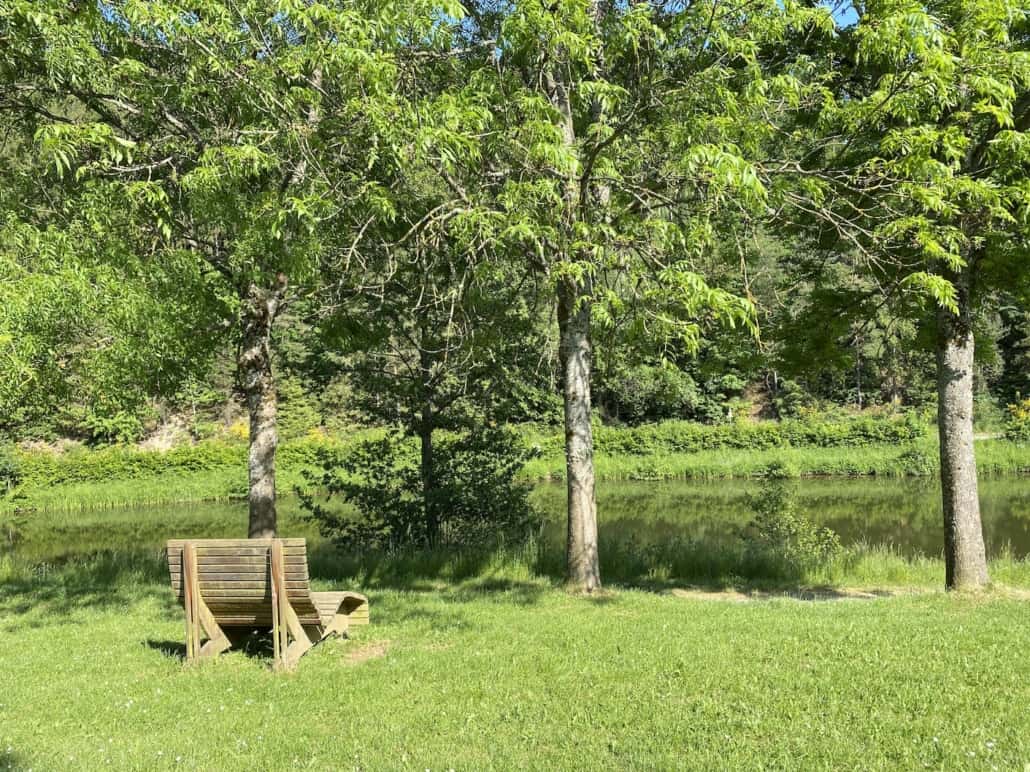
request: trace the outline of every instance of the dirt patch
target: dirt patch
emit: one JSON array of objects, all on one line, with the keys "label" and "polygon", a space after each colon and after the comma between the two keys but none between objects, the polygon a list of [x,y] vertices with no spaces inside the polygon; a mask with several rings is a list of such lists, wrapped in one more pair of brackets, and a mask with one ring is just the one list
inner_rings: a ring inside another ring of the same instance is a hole
[{"label": "dirt patch", "polygon": [[186,420],[180,416],[174,416],[159,426],[137,445],[141,450],[156,451],[164,452],[178,446],[191,444],[192,440],[188,430]]},{"label": "dirt patch", "polygon": [[348,650],[344,656],[346,663],[352,665],[357,665],[370,660],[384,657],[389,649],[390,641],[376,641],[364,644],[356,648]]},{"label": "dirt patch", "polygon": [[83,443],[69,439],[60,439],[52,442],[48,442],[40,440],[27,440],[23,441],[18,444],[19,448],[24,451],[30,453],[45,453],[53,455],[61,455],[72,450],[77,450],[84,447]]},{"label": "dirt patch", "polygon": [[773,591],[755,590],[751,591],[725,590],[714,591],[692,588],[675,588],[669,592],[675,597],[694,600],[733,602],[743,602],[764,601],[787,598],[804,601],[872,600],[898,596],[920,594],[933,591],[915,588],[869,589],[845,588],[809,588]]}]

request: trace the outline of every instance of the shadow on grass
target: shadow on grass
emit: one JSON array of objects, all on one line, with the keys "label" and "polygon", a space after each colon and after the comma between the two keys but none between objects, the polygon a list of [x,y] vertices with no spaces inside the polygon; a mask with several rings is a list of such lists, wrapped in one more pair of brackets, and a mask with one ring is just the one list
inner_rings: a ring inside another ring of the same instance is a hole
[{"label": "shadow on grass", "polygon": [[[375,593],[384,590],[422,595],[455,607],[455,614],[420,609],[416,603],[405,609],[402,599],[380,605],[375,613],[384,621],[415,619],[420,614],[429,622],[450,626],[463,624],[457,605],[480,600],[530,607],[564,581],[565,546],[553,540],[538,540],[519,545],[384,552],[341,551],[328,541],[309,542],[309,570],[317,589],[355,590],[370,595],[376,607]],[[855,596],[839,589],[861,560],[883,561],[874,573],[886,576],[886,569],[904,569],[899,556],[872,549],[844,554],[833,566],[811,571],[750,553],[740,540],[707,540],[694,538],[688,525],[675,530],[666,529],[660,542],[644,542],[628,536],[601,538],[602,576],[606,586],[662,593],[678,591],[738,594],[749,597],[795,597],[806,601]],[[124,547],[56,558],[38,564],[8,556],[0,559],[0,630],[82,623],[75,611],[119,608],[143,600],[158,604],[168,619],[181,619],[181,612],[170,591],[167,564],[161,549]],[[603,594],[584,597],[601,606],[613,600]]]},{"label": "shadow on grass", "polygon": [[[274,646],[271,633],[268,629],[253,628],[226,628],[225,632],[232,643],[231,651],[241,652],[250,658],[271,661],[274,655]],[[147,638],[142,643],[146,648],[158,652],[164,656],[182,662],[186,661],[186,644],[181,641],[164,640]]]},{"label": "shadow on grass", "polygon": [[[386,589],[409,592],[446,593],[447,597],[463,600],[474,596],[495,595],[507,602],[534,603],[545,590],[563,585],[566,559],[564,545],[545,541],[533,541],[517,547],[505,546],[489,549],[455,549],[417,550],[389,553],[340,551],[328,542],[311,548],[311,577],[364,591]],[[711,591],[791,591],[800,594],[835,585],[827,576],[846,576],[863,556],[857,553],[844,553],[830,564],[804,565],[792,563],[766,551],[751,550],[742,540],[709,540],[693,538],[688,527],[665,533],[661,541],[644,542],[632,537],[600,538],[601,572],[605,586],[664,593],[685,585],[702,587]],[[597,603],[607,602],[604,593],[586,597]]]},{"label": "shadow on grass", "polygon": [[[27,761],[24,756],[17,752],[12,748],[0,746],[0,770],[29,770],[33,767]],[[0,742],[7,742],[0,739]]]},{"label": "shadow on grass", "polygon": [[142,642],[145,647],[158,652],[167,657],[175,659],[179,661],[184,661],[186,656],[186,643],[166,640],[156,640],[147,638]]},{"label": "shadow on grass", "polygon": [[8,623],[1,629],[14,630],[20,627],[41,627],[59,624],[77,624],[74,613],[81,610],[102,610],[121,607],[151,597],[161,602],[168,613],[173,611],[175,604],[170,592],[160,592],[159,584],[162,580],[167,589],[168,571],[159,552],[151,550],[105,550],[84,555],[66,555],[61,558],[39,563],[17,562],[8,558],[4,566],[6,577],[0,587],[0,616]]}]

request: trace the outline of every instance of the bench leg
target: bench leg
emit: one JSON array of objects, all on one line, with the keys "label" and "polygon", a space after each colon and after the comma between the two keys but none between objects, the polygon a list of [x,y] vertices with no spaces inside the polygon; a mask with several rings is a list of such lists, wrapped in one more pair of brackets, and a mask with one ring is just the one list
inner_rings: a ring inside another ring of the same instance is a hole
[{"label": "bench leg", "polygon": [[[187,543],[183,549],[182,560],[182,570],[184,589],[184,606],[186,614],[186,656],[188,661],[215,656],[231,647],[231,643],[217,622],[203,599],[200,589],[195,545]],[[201,646],[202,630],[208,640]]]},{"label": "bench leg", "polygon": [[309,641],[314,645],[318,643],[323,638],[322,627],[319,625],[304,625],[303,629]]},{"label": "bench leg", "polygon": [[231,648],[232,643],[224,631],[218,623],[202,598],[201,596],[199,600],[200,622],[208,639],[198,651],[198,658],[213,657]]},{"label": "bench leg", "polygon": [[289,601],[285,582],[284,561],[281,541],[276,540],[272,545],[270,556],[270,569],[275,665],[277,669],[291,670],[297,662],[313,645]]},{"label": "bench leg", "polygon": [[330,623],[323,628],[321,639],[323,640],[334,635],[341,637],[348,637],[348,632],[350,621],[346,614],[336,614]]},{"label": "bench leg", "polygon": [[285,614],[286,629],[293,640],[286,647],[282,654],[281,667],[288,670],[292,669],[300,658],[314,645],[305,629],[300,623],[299,619],[291,606],[287,603],[284,608]]}]

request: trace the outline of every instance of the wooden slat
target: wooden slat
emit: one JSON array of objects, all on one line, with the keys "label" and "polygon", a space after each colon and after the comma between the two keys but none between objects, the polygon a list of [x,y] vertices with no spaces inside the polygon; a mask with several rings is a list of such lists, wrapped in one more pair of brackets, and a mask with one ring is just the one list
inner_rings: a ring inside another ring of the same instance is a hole
[{"label": "wooden slat", "polygon": [[[258,618],[271,621],[271,603],[267,603],[264,607],[259,609],[249,608],[226,608],[215,606],[209,606],[211,613],[220,624],[226,619],[239,618]],[[308,610],[295,610],[298,616],[319,623],[320,617],[315,612]]]},{"label": "wooden slat", "polygon": [[[206,581],[201,577],[199,583],[200,590],[202,594],[206,594],[208,590],[233,589],[239,588],[244,589],[261,589],[268,586],[268,582],[262,581],[246,581],[242,580],[230,581]],[[290,590],[304,590],[308,589],[309,585],[307,581],[299,580],[290,580],[286,582],[286,588]],[[181,586],[181,582],[173,582],[173,588]]]},{"label": "wooden slat", "polygon": [[[203,570],[262,570],[267,571],[268,565],[268,560],[266,556],[243,557],[221,556],[217,557],[206,557],[198,566]],[[296,557],[290,563],[291,568],[297,569],[306,566],[306,562]],[[176,562],[176,556],[173,552],[170,556],[172,563]]]},{"label": "wooden slat", "polygon": [[[270,584],[263,587],[251,588],[247,587],[227,588],[215,588],[202,593],[209,600],[220,597],[239,597],[243,599],[270,597]],[[305,588],[288,589],[288,595],[291,600],[300,599],[310,602],[309,591]]]},{"label": "wooden slat", "polygon": [[[240,577],[226,576],[228,575],[209,576],[199,575],[199,583],[218,589],[223,585],[227,587],[236,587],[240,586],[257,588],[268,586],[269,581],[258,576]],[[298,587],[309,587],[309,581],[305,578],[289,577],[287,581]],[[177,576],[170,581],[173,586],[181,586],[183,577]]]},{"label": "wooden slat", "polygon": [[305,547],[306,539],[302,537],[291,537],[293,538],[273,539],[177,539],[168,540],[166,544],[169,549],[174,548],[181,549],[186,543],[192,543],[200,547],[206,546],[221,547],[262,547],[267,550],[275,541],[282,543],[284,548],[293,547]]},{"label": "wooden slat", "polygon": [[[268,585],[268,580],[259,576],[238,577],[222,575],[214,576],[201,574],[199,580],[202,585],[210,585],[247,586],[251,585],[259,587]],[[309,586],[309,582],[306,577],[287,576],[286,580],[297,585]],[[176,587],[182,586],[182,576],[176,576],[171,579],[171,586]]]},{"label": "wooden slat", "polygon": [[[199,565],[199,571],[202,575],[206,573],[214,574],[225,573],[232,574],[236,573],[243,574],[249,574],[254,573],[267,576],[268,572],[267,560],[263,563],[258,563],[251,565],[229,564],[218,564],[204,563]],[[285,567],[285,573],[306,573],[306,566],[301,563],[288,563]],[[178,574],[182,571],[178,565],[169,569],[171,574]]]},{"label": "wooden slat", "polygon": [[[243,557],[250,558],[267,556],[268,552],[267,548],[259,547],[209,547],[198,545],[197,549],[198,557],[202,558],[209,557]],[[284,548],[284,555],[287,559],[299,557],[303,558],[306,554],[306,548],[302,546]],[[169,548],[168,555],[176,555],[182,551],[178,548]]]},{"label": "wooden slat", "polygon": [[[270,628],[272,624],[270,614],[263,617],[250,615],[251,616],[222,617],[218,616],[218,624],[222,627],[243,627]],[[322,621],[316,616],[304,616],[298,614],[298,620],[303,625],[320,626]]]},{"label": "wooden slat", "polygon": [[[248,608],[264,608],[271,596],[270,592],[263,595],[238,595],[226,590],[214,590],[206,596],[205,601],[210,607],[224,607],[232,605]],[[315,609],[308,596],[300,591],[288,590],[286,594],[294,608]]]},{"label": "wooden slat", "polygon": [[[201,565],[223,565],[227,566],[242,565],[268,565],[268,554],[243,552],[233,552],[227,549],[220,549],[216,552],[206,552],[198,549],[197,556]],[[307,565],[306,555],[301,551],[291,552],[284,556],[286,566]],[[177,560],[181,554],[180,550],[168,553],[170,559]]]},{"label": "wooden slat", "polygon": [[[267,581],[268,571],[206,571],[202,569],[198,573],[202,581]],[[307,581],[308,577],[306,572],[298,570],[284,572],[287,580],[298,581]],[[181,581],[182,572],[177,571],[168,573],[171,581]]]}]

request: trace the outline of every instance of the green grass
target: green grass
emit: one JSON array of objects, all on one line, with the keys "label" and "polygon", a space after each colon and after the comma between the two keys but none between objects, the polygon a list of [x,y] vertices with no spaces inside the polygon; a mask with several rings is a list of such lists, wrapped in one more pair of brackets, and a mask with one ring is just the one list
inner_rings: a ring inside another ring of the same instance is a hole
[{"label": "green grass", "polygon": [[[641,542],[635,532],[602,531],[602,572],[609,590],[597,598],[573,596],[560,588],[564,557],[559,539],[508,549],[339,554],[289,505],[280,512],[283,533],[307,536],[315,589],[357,589],[371,598],[373,626],[315,649],[292,675],[271,673],[268,637],[200,666],[183,665],[183,615],[172,599],[159,546],[168,535],[221,536],[241,532],[246,512],[238,504],[87,511],[49,510],[22,517],[19,530],[0,536],[0,626],[0,769],[315,769],[816,768],[1021,767],[1030,761],[1030,625],[1030,562],[1003,552],[990,561],[995,588],[983,596],[945,595],[941,559],[860,544],[829,565],[776,574],[750,560],[738,541],[709,540],[699,527]],[[667,486],[653,485],[611,494],[635,512]],[[659,514],[681,494],[669,492],[650,503]],[[849,598],[853,588],[868,590],[873,599]],[[742,592],[763,599],[738,603]]]},{"label": "green grass", "polygon": [[[735,479],[761,477],[770,464],[779,464],[788,475],[797,477],[836,476],[880,476],[884,477],[929,476],[936,473],[938,450],[932,437],[903,445],[870,445],[855,447],[793,447],[762,449],[720,449],[690,453],[659,453],[648,455],[606,455],[600,452],[596,457],[596,477],[603,481],[677,479]],[[1016,474],[1030,472],[1030,445],[1021,445],[1003,440],[983,440],[976,444],[978,469],[982,475]],[[530,461],[524,472],[529,479],[565,479],[564,458],[552,453]]]},{"label": "green grass", "polygon": [[124,555],[76,562],[52,573],[24,575],[0,564],[0,674],[0,767],[48,769],[249,769],[890,768],[1021,768],[1030,761],[1030,631],[1027,602],[998,593],[984,597],[908,594],[871,600],[812,602],[784,599],[740,603],[679,597],[671,592],[621,589],[597,598],[576,597],[507,564],[480,567],[473,579],[418,582],[410,573],[402,586],[374,577],[362,584],[334,575],[329,564],[316,571],[320,583],[365,590],[371,596],[373,623],[351,639],[317,647],[293,674],[273,674],[260,646],[190,668],[181,663],[183,624],[155,560]]}]

